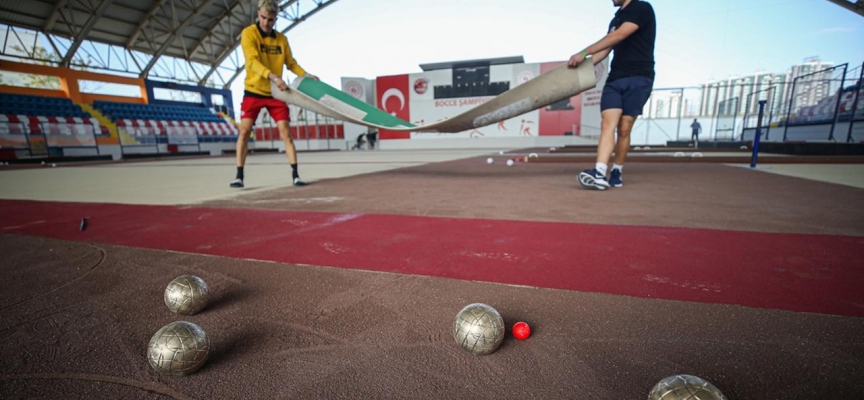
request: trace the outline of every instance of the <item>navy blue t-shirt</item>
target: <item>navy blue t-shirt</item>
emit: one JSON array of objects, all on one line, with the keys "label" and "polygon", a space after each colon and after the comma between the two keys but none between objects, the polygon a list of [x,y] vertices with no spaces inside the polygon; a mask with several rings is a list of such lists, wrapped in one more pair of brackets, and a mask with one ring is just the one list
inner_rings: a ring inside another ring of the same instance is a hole
[{"label": "navy blue t-shirt", "polygon": [[639,0],[633,0],[626,7],[618,10],[609,26],[610,32],[613,28],[617,29],[627,21],[635,24],[640,28],[624,40],[613,47],[614,56],[611,65],[611,71],[607,81],[611,81],[630,76],[643,76],[654,79],[655,75],[654,66],[654,53],[656,33],[656,20],[653,8],[649,3]]}]

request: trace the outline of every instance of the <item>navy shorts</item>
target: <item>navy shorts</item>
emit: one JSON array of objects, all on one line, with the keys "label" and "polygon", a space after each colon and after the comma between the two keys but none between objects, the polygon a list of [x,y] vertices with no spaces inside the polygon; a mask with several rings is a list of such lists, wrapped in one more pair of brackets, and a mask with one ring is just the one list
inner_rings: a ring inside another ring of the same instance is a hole
[{"label": "navy shorts", "polygon": [[642,114],[643,109],[651,94],[653,87],[653,79],[642,76],[629,76],[606,83],[603,90],[601,100],[601,111],[609,109],[623,109],[623,115],[634,116],[638,116]]}]

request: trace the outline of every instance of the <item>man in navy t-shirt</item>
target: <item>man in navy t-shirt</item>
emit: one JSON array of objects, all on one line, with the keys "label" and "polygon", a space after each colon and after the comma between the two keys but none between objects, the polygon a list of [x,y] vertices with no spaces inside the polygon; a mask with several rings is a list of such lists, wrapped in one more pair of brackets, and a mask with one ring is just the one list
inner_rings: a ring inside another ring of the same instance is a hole
[{"label": "man in navy t-shirt", "polygon": [[[653,8],[649,3],[641,0],[613,0],[614,5],[619,8],[609,26],[609,32],[604,38],[571,57],[568,64],[571,68],[575,68],[590,56],[594,64],[598,64],[614,51],[611,69],[602,93],[601,102],[601,111],[602,123],[595,168],[581,172],[578,181],[584,186],[600,190],[623,186],[622,176],[623,166],[630,143],[630,133],[637,117],[642,114],[642,110],[652,91],[655,74],[654,67],[654,52],[656,32],[656,20]],[[610,176],[607,181],[607,167],[614,149],[615,158]],[[614,135],[616,128],[618,136],[617,145]]]}]

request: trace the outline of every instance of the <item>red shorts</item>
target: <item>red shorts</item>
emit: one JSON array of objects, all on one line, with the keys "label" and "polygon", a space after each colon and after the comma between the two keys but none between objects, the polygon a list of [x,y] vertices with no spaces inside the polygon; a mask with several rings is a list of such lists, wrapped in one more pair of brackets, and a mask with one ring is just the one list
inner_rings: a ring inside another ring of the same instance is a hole
[{"label": "red shorts", "polygon": [[266,108],[275,122],[283,121],[290,121],[289,109],[287,104],[283,101],[271,98],[265,98],[250,96],[244,96],[241,105],[241,118],[256,120],[262,108]]}]

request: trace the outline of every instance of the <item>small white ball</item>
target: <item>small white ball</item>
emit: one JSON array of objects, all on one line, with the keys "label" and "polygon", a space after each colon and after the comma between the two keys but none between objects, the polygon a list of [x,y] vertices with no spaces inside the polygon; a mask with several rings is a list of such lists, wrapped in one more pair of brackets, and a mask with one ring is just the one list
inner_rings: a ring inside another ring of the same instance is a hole
[{"label": "small white ball", "polygon": [[52,167],[57,167],[57,164],[56,163],[52,163],[51,166]]},{"label": "small white ball", "polygon": [[491,158],[487,158],[486,162],[488,163],[486,164],[492,164],[494,163],[494,159],[490,157]]},{"label": "small white ball", "polygon": [[512,160],[507,160],[507,166],[512,166],[514,165],[514,161]]},{"label": "small white ball", "polygon": [[503,151],[499,151],[498,154],[499,156],[503,156],[504,154],[504,152]]}]

